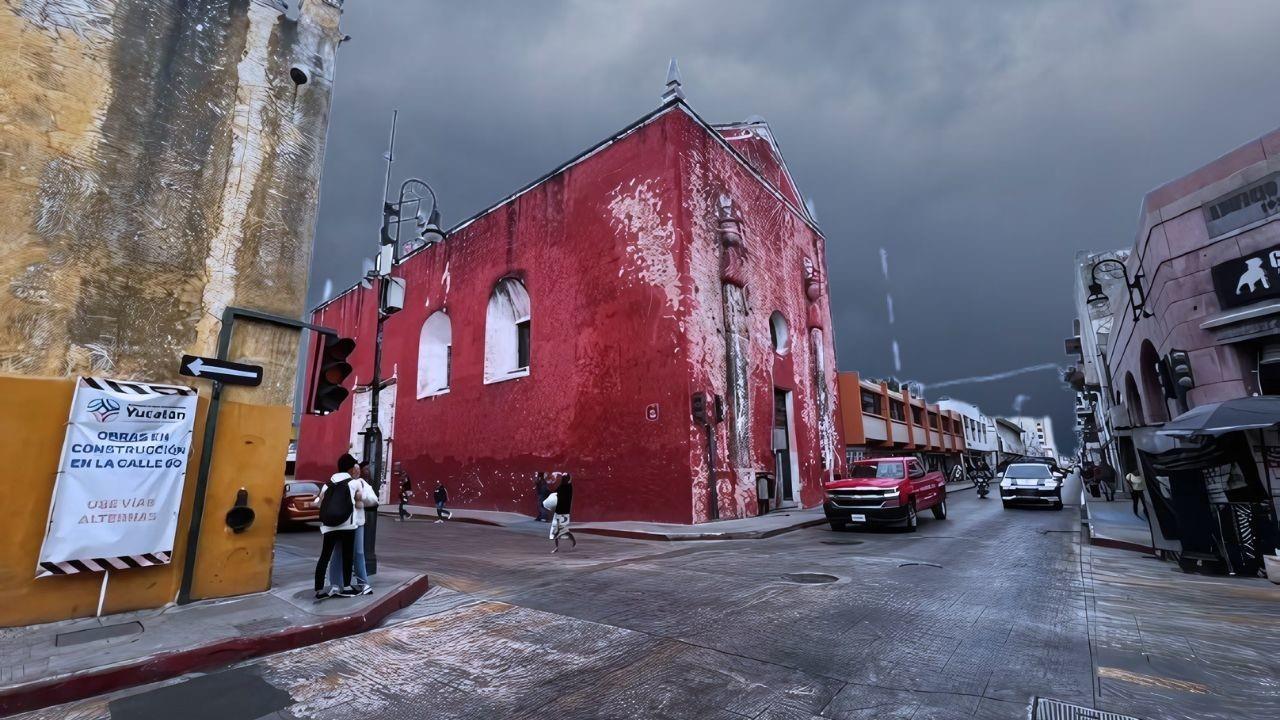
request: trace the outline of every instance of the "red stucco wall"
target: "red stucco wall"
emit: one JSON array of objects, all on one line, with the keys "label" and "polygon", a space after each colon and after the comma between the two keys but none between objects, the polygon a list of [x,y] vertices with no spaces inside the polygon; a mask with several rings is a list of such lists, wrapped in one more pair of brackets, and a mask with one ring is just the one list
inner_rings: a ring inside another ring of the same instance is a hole
[{"label": "red stucco wall", "polygon": [[[822,239],[683,108],[675,106],[638,129],[453,232],[446,242],[406,257],[395,271],[407,280],[406,308],[386,322],[383,375],[398,377],[393,456],[414,478],[422,503],[437,479],[445,479],[455,506],[534,513],[533,472],[562,469],[575,474],[575,520],[637,519],[686,523],[708,519],[705,436],[689,417],[690,394],[697,390],[728,396],[715,202],[725,192],[739,207],[747,253],[751,468],[721,473],[721,517],[755,514],[753,469],[773,469],[769,441],[774,385],[794,390],[803,504],[819,502],[822,473],[817,436],[818,424],[808,326],[816,317],[825,335],[823,353],[835,417],[835,369],[825,291],[814,305],[806,301],[803,257],[811,258],[825,278]],[[485,308],[496,281],[509,275],[521,279],[531,297],[531,375],[488,385],[483,382]],[[450,392],[418,400],[416,372],[420,328],[429,315],[442,307],[451,317],[453,337]],[[351,401],[324,419],[306,415],[299,435],[298,478],[327,476],[337,455],[348,449]],[[320,309],[314,320],[358,337],[353,363],[359,383],[371,377],[374,313],[372,292],[353,290]],[[768,318],[775,309],[786,315],[792,350],[779,356],[770,348]],[[718,425],[718,467],[729,468],[728,438],[733,422]],[[658,405],[658,420],[647,419],[647,408]]]}]

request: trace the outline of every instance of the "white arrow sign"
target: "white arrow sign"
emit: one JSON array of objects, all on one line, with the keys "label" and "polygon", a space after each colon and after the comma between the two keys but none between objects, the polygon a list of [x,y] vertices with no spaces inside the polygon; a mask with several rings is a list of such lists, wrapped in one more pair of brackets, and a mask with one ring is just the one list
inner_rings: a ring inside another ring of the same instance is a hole
[{"label": "white arrow sign", "polygon": [[262,367],[217,359],[194,356],[184,355],[180,367],[180,373],[188,376],[205,378],[233,384],[256,386],[260,384],[262,377]]}]

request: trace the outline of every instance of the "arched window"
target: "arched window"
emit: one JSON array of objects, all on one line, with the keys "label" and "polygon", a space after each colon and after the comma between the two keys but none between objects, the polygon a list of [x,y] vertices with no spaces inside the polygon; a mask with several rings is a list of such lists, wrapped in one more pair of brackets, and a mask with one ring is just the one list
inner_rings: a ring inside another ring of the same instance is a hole
[{"label": "arched window", "polygon": [[417,397],[422,398],[449,392],[451,369],[451,351],[452,341],[451,322],[444,310],[434,312],[427,320],[422,327],[420,336],[417,375]]},{"label": "arched window", "polygon": [[788,331],[785,319],[780,312],[774,311],[771,315],[769,320],[770,326],[770,335],[773,348],[777,353],[782,354],[786,353],[788,349],[789,339]]},{"label": "arched window", "polygon": [[531,329],[530,300],[523,284],[515,278],[505,278],[496,285],[488,303],[485,332],[485,384],[528,375],[531,353]]}]

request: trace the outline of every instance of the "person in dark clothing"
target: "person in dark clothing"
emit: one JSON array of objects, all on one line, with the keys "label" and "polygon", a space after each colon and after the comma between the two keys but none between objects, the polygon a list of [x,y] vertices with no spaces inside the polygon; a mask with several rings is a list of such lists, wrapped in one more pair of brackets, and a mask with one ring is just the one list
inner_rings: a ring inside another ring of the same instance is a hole
[{"label": "person in dark clothing", "polygon": [[412,519],[412,514],[408,511],[407,506],[412,500],[414,496],[411,478],[398,462],[395,466],[395,473],[399,477],[400,487],[400,500],[398,508],[399,521],[403,521],[407,519]]},{"label": "person in dark clothing", "polygon": [[551,492],[549,486],[545,472],[539,471],[535,473],[535,489],[538,502],[537,509],[538,507],[537,522],[547,522],[549,519],[549,513],[543,504]]},{"label": "person in dark clothing", "polygon": [[448,493],[442,481],[439,481],[434,491],[434,497],[437,515],[437,519],[434,523],[441,523],[450,518],[452,513],[444,507],[448,501]]},{"label": "person in dark clothing", "polygon": [[573,496],[572,476],[568,473],[561,473],[560,481],[555,491],[557,499],[550,531],[550,538],[556,543],[552,553],[558,552],[560,537],[567,536],[572,543],[572,547],[576,548],[576,537],[568,530]]},{"label": "person in dark clothing", "polygon": [[1108,462],[1102,462],[1095,467],[1094,477],[1106,501],[1110,502],[1114,500],[1116,481],[1116,471]]}]

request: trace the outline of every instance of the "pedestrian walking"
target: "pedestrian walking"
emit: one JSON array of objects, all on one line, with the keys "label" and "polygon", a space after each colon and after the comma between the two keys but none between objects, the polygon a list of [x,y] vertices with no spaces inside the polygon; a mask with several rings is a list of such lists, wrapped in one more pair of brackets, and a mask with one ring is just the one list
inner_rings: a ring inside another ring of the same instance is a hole
[{"label": "pedestrian walking", "polygon": [[434,523],[441,523],[450,518],[452,513],[444,507],[448,501],[448,493],[442,481],[438,481],[437,485],[434,491],[434,498],[437,515],[437,519]]},{"label": "pedestrian walking", "polygon": [[[351,581],[356,526],[355,487],[352,483],[353,478],[352,471],[358,472],[358,464],[350,454],[344,454],[339,460],[337,466],[338,470],[322,488],[316,502],[321,523],[322,548],[315,570],[315,598],[320,599],[341,595],[350,597],[355,594]],[[326,571],[336,551],[340,553],[341,585],[337,588],[325,585]]]},{"label": "pedestrian walking", "polygon": [[1108,463],[1104,461],[1096,466],[1094,474],[1095,478],[1104,497],[1107,502],[1114,501],[1117,474],[1114,468]]},{"label": "pedestrian walking", "polygon": [[561,473],[559,482],[555,490],[556,501],[554,507],[554,514],[551,525],[549,538],[553,540],[555,544],[552,554],[558,552],[559,548],[560,538],[567,536],[572,543],[571,547],[576,548],[576,539],[569,529],[570,517],[573,495],[572,476],[568,473]]},{"label": "pedestrian walking", "polygon": [[546,522],[550,519],[548,510],[544,505],[547,498],[551,493],[545,471],[537,471],[535,474],[535,490],[538,502],[537,522]]},{"label": "pedestrian walking", "polygon": [[354,595],[363,595],[372,593],[372,588],[368,578],[368,570],[366,554],[366,537],[365,528],[367,520],[366,510],[371,506],[376,507],[377,497],[371,485],[364,479],[363,466],[358,466],[350,482],[353,489],[354,511],[353,515],[356,525],[353,535],[353,545],[351,558],[347,565],[350,571],[344,582],[343,567],[336,555],[331,559],[329,567],[329,582],[331,587],[351,587]]},{"label": "pedestrian walking", "polygon": [[[1129,486],[1132,497],[1132,507],[1134,515],[1140,517],[1145,516],[1145,507],[1142,502],[1143,494],[1145,490],[1145,480],[1141,474],[1136,472],[1131,472],[1126,475],[1126,480]],[[1139,515],[1139,508],[1142,508],[1143,514]]]},{"label": "pedestrian walking", "polygon": [[394,472],[399,479],[400,495],[400,499],[398,507],[398,519],[402,522],[408,519],[412,519],[412,514],[408,511],[407,506],[412,499],[414,494],[411,479],[409,475],[402,467],[400,463],[395,463]]}]

